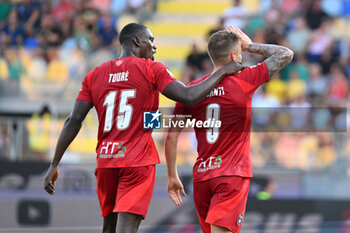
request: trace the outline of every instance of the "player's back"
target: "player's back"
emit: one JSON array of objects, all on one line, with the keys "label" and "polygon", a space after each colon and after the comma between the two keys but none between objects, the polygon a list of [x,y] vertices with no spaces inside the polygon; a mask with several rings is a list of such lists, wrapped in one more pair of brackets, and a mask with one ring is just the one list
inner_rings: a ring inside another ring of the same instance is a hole
[{"label": "player's back", "polygon": [[[221,124],[220,128],[195,128],[196,136],[198,143],[197,152],[198,150],[198,158],[194,167],[194,181],[204,180],[223,175],[237,175],[245,177],[252,177],[251,163],[249,154],[250,146],[251,105],[252,97],[255,91],[260,85],[268,80],[268,73],[265,62],[257,66],[247,68],[235,75],[224,78],[207,96],[203,101],[191,107],[186,107],[182,106],[184,112],[181,111],[181,105],[177,104],[176,113],[188,114],[197,120],[220,120]],[[193,82],[190,85],[198,83],[209,77],[205,76],[200,79]]]},{"label": "player's back", "polygon": [[[159,78],[159,71],[164,72],[164,66],[160,63],[153,62],[149,60],[132,57],[113,60],[105,63],[97,67],[87,75],[83,82],[83,87],[77,99],[91,101],[96,109],[99,121],[97,153],[98,167],[111,167],[140,166],[158,163],[159,159],[152,139],[150,130],[144,130],[142,126],[143,112],[153,110],[158,108],[159,95],[158,90],[163,91],[163,86],[168,84]],[[91,95],[85,99],[84,95]],[[83,92],[84,88],[88,91]]]}]

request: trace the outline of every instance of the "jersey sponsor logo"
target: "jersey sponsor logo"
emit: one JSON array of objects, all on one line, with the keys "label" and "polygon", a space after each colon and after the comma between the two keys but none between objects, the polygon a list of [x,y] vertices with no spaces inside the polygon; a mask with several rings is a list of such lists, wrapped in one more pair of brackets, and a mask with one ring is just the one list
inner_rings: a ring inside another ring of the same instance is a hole
[{"label": "jersey sponsor logo", "polygon": [[212,156],[210,157],[204,161],[203,160],[203,158],[201,158],[201,162],[202,160],[203,162],[200,163],[197,170],[199,172],[205,172],[209,170],[220,168],[222,161],[221,156]]},{"label": "jersey sponsor logo", "polygon": [[208,99],[210,97],[218,96],[222,96],[225,95],[225,91],[223,86],[215,88],[207,95]]},{"label": "jersey sponsor logo", "polygon": [[100,148],[99,153],[99,157],[103,159],[110,158],[121,158],[125,157],[126,148],[127,147],[123,146],[123,142],[111,141],[103,141]]},{"label": "jersey sponsor logo", "polygon": [[116,66],[120,66],[123,62],[122,60],[119,60],[115,62]]},{"label": "jersey sponsor logo", "polygon": [[160,113],[158,109],[155,113],[155,111],[144,112],[143,115],[143,128],[146,129],[160,129],[161,127],[161,111]]},{"label": "jersey sponsor logo", "polygon": [[237,224],[238,226],[242,224],[243,220],[243,214],[240,214],[237,219]]},{"label": "jersey sponsor logo", "polygon": [[109,78],[108,82],[111,83],[119,82],[124,81],[128,81],[128,77],[129,73],[127,70],[126,72],[112,73],[109,74]]}]

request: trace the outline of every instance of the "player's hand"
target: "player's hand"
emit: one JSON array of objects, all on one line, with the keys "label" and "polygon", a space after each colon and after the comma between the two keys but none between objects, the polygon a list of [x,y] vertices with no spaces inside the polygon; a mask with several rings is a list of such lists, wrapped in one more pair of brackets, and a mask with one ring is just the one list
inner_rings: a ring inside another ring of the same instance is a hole
[{"label": "player's hand", "polygon": [[230,62],[221,68],[222,69],[224,69],[226,75],[232,75],[237,73],[243,69],[247,67],[245,66],[241,63],[237,61],[234,60]]},{"label": "player's hand", "polygon": [[253,43],[252,42],[250,38],[243,32],[237,27],[234,27],[230,25],[231,26],[226,26],[225,30],[231,32],[232,32],[238,35],[241,40],[241,47],[242,51],[246,51],[247,50],[249,45]]},{"label": "player's hand", "polygon": [[168,193],[171,199],[177,207],[178,206],[182,204],[182,201],[180,193],[185,197],[186,197],[186,194],[183,187],[182,183],[179,178],[168,178]]},{"label": "player's hand", "polygon": [[50,166],[45,177],[44,185],[44,189],[50,194],[53,195],[55,192],[55,181],[57,180],[59,172],[57,167],[50,165]]}]

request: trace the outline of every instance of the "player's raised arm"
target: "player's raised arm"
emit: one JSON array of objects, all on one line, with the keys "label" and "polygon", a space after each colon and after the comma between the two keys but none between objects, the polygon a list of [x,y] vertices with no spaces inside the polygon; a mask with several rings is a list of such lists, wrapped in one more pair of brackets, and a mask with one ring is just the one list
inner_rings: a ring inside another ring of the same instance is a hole
[{"label": "player's raised arm", "polygon": [[253,43],[250,38],[237,27],[228,26],[225,30],[231,31],[237,34],[241,39],[241,43],[242,51],[246,51],[248,52],[262,55],[266,57],[265,62],[269,72],[269,76],[271,77],[280,71],[289,64],[292,60],[294,54],[293,51],[283,46],[276,45],[270,44],[263,44]]},{"label": "player's raised arm", "polygon": [[226,76],[234,74],[245,68],[242,64],[236,61],[232,61],[221,68],[212,74],[206,79],[201,83],[190,86],[185,86],[181,81],[175,81],[171,83],[164,89],[163,94],[167,97],[180,103],[186,105],[191,106],[199,102],[204,99],[207,94]]},{"label": "player's raised arm", "polygon": [[63,155],[68,147],[74,139],[80,130],[82,123],[90,109],[93,107],[92,103],[86,101],[76,100],[75,104],[72,112],[65,122],[61,132],[57,143],[53,160],[47,172],[44,183],[44,188],[49,194],[53,195],[55,192],[55,187],[54,183],[57,178],[58,174],[58,169],[57,167]]}]

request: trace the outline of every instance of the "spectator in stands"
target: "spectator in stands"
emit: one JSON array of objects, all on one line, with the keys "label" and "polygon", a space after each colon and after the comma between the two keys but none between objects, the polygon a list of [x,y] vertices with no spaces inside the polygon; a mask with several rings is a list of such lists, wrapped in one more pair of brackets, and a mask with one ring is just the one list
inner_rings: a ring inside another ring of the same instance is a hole
[{"label": "spectator in stands", "polygon": [[116,17],[120,16],[127,8],[127,0],[111,0],[111,14]]},{"label": "spectator in stands", "polygon": [[193,43],[192,45],[190,54],[188,55],[186,59],[186,63],[183,76],[187,78],[183,81],[186,83],[187,81],[188,83],[208,73],[210,73],[212,68],[210,59],[206,51],[203,52],[199,50],[197,43]]},{"label": "spectator in stands", "polygon": [[253,123],[253,127],[255,126],[258,128],[263,128],[267,129],[269,127],[268,125],[272,123],[271,118],[274,113],[277,112],[279,107],[280,107],[280,103],[278,99],[274,96],[270,95],[267,94],[265,85],[264,87],[263,85],[254,95],[252,101]]},{"label": "spectator in stands", "polygon": [[288,16],[292,16],[295,15],[301,11],[302,5],[301,0],[282,0],[281,4],[281,8],[282,12],[288,14]]},{"label": "spectator in stands", "polygon": [[350,14],[350,0],[344,0],[343,3],[343,8],[342,6],[343,11],[344,12],[342,12],[344,16],[349,16]]},{"label": "spectator in stands", "polygon": [[21,61],[17,52],[15,49],[9,49],[11,48],[4,50],[4,57],[8,65],[8,80],[5,92],[9,96],[18,96],[21,92],[20,88],[21,84],[21,78],[26,72],[25,68]]},{"label": "spectator in stands", "polygon": [[309,29],[307,27],[305,21],[302,17],[298,17],[294,19],[292,29],[287,33],[287,37],[286,38],[288,43],[295,53],[300,54],[304,53],[307,47],[311,33]]},{"label": "spectator in stands", "polygon": [[329,22],[325,22],[321,24],[321,25],[317,30],[313,31],[310,39],[307,54],[308,52],[308,58],[309,62],[319,62],[321,59],[322,54],[331,48],[332,42],[333,42],[331,37],[328,32],[329,26]]},{"label": "spectator in stands", "polygon": [[80,17],[84,22],[86,29],[89,33],[92,33],[97,32],[97,24],[99,16],[99,13],[97,9],[96,9],[92,0],[79,0],[77,7],[78,17]]},{"label": "spectator in stands", "polygon": [[319,133],[318,135],[319,143],[318,148],[318,152],[314,159],[314,163],[311,164],[312,167],[317,168],[321,168],[329,166],[334,161],[335,157],[334,143],[332,134],[326,133]]},{"label": "spectator in stands", "polygon": [[47,72],[47,63],[44,58],[44,51],[40,48],[38,48],[33,51],[32,56],[31,63],[30,61],[28,73],[30,80],[35,82],[36,81],[40,83],[41,82],[45,81]]},{"label": "spectator in stands", "polygon": [[322,74],[324,75],[328,75],[331,69],[332,64],[339,61],[339,57],[336,53],[335,55],[334,47],[335,43],[332,43],[332,44],[329,49],[325,50],[322,54],[319,63],[321,65],[322,69]]},{"label": "spectator in stands", "polygon": [[306,9],[305,13],[305,17],[306,21],[308,24],[309,28],[313,30],[318,29],[321,25],[323,23],[327,20],[329,19],[329,17],[323,10],[321,4],[322,3],[321,0],[313,0],[309,1],[306,1],[306,4],[309,4],[304,8]]},{"label": "spectator in stands", "polygon": [[0,160],[5,160],[9,158],[9,147],[10,141],[8,135],[6,124],[0,123]]},{"label": "spectator in stands", "polygon": [[13,4],[10,0],[5,0],[0,2],[0,29],[1,27],[1,22],[8,17],[9,14],[14,6],[14,2]]},{"label": "spectator in stands", "polygon": [[295,59],[293,66],[293,70],[294,68],[298,73],[299,76],[301,80],[306,81],[309,79],[309,74],[308,67],[309,63],[308,63],[304,54],[300,54],[296,56]]},{"label": "spectator in stands", "polygon": [[267,28],[271,29],[270,30],[276,27],[278,21],[282,19],[283,19],[284,16],[281,11],[280,5],[280,1],[276,0],[270,0],[271,4],[264,15],[264,18],[266,22],[265,24]]},{"label": "spectator in stands", "polygon": [[59,0],[57,5],[53,6],[51,10],[51,14],[53,17],[57,22],[62,24],[63,23],[69,21],[70,18],[73,17],[74,11],[75,13],[75,7],[73,3],[67,0]]},{"label": "spectator in stands", "polygon": [[[312,127],[314,128],[316,132],[321,131],[325,131],[329,130],[333,131],[335,129],[332,127],[330,127],[330,121],[332,116],[329,108],[321,107],[319,108],[317,107],[312,109],[311,118]],[[317,104],[316,104],[314,100],[313,106],[327,106],[325,101]],[[315,100],[317,100],[321,101],[325,99],[319,98]]]},{"label": "spectator in stands", "polygon": [[272,96],[276,98],[280,102],[281,106],[284,105],[286,100],[285,95],[287,88],[287,87],[286,83],[279,79],[273,79],[267,83],[266,86],[267,94]]},{"label": "spectator in stands", "polygon": [[287,84],[287,93],[288,101],[291,102],[292,102],[302,95],[305,95],[306,91],[306,83],[302,80],[301,80],[297,71],[296,70],[292,70],[289,81]]},{"label": "spectator in stands", "polygon": [[325,96],[326,93],[328,88],[328,84],[327,80],[323,75],[322,77],[321,69],[320,65],[316,63],[313,63],[309,65],[309,71],[310,77],[307,83],[307,89],[306,91],[307,95],[316,101]]},{"label": "spectator in stands", "polygon": [[102,45],[107,47],[113,45],[114,48],[117,43],[118,36],[117,27],[117,22],[116,18],[112,18],[109,14],[104,13],[102,17],[99,19],[98,24],[99,33],[101,40]]},{"label": "spectator in stands", "polygon": [[245,28],[246,24],[247,16],[248,18],[248,13],[245,7],[241,5],[241,0],[230,0],[232,1],[232,5],[227,9],[225,11],[223,14],[224,22],[224,27],[228,26],[230,25],[235,27],[235,26],[241,29]]},{"label": "spectator in stands", "polygon": [[339,65],[335,63],[335,64],[332,65],[330,75],[330,79],[331,79],[329,87],[329,101],[332,107],[333,106],[338,107],[342,107],[346,105],[348,94],[349,89],[347,80],[344,72]]},{"label": "spectator in stands", "polygon": [[289,106],[291,109],[290,108],[291,122],[291,130],[303,130],[307,125],[308,120],[310,111],[311,104],[309,103],[303,94],[298,97],[292,102],[291,102]]},{"label": "spectator in stands", "polygon": [[333,17],[339,17],[342,15],[343,11],[343,0],[322,0],[321,5],[322,9],[326,12],[325,13]]},{"label": "spectator in stands", "polygon": [[63,85],[68,81],[68,68],[66,64],[58,58],[58,52],[57,48],[53,47],[52,47],[47,50],[47,54],[48,64],[46,76],[48,81]]},{"label": "spectator in stands", "polygon": [[147,12],[145,8],[146,5],[148,0],[127,0],[127,4],[128,10],[129,13],[136,16],[138,22],[143,23],[144,20],[147,15]]},{"label": "spectator in stands", "polygon": [[20,26],[17,13],[15,9],[12,9],[9,15],[7,22],[1,31],[1,43],[4,45],[9,45],[13,46],[22,44],[26,36],[26,34],[22,27]]},{"label": "spectator in stands", "polygon": [[55,47],[60,46],[63,40],[63,34],[61,29],[59,25],[55,22],[53,18],[50,14],[47,14],[42,16],[40,31],[37,37],[41,47],[43,48],[55,46]]},{"label": "spectator in stands", "polygon": [[106,13],[110,11],[111,4],[111,0],[92,0],[93,5],[95,9],[96,9],[100,12],[106,12]]},{"label": "spectator in stands", "polygon": [[38,160],[42,161],[46,159],[46,156],[50,148],[50,135],[51,115],[51,111],[48,105],[45,104],[40,110],[39,112],[33,114],[27,124],[29,135],[29,147],[33,155],[30,159]]},{"label": "spectator in stands", "polygon": [[26,38],[23,43],[24,48],[28,50],[30,50],[34,49],[39,48],[39,42],[34,31],[34,28],[31,26],[26,26]]},{"label": "spectator in stands", "polygon": [[38,1],[32,0],[24,0],[17,4],[17,10],[20,24],[23,25],[30,26],[34,27],[36,31],[40,25],[40,15],[41,11],[40,9],[42,5],[43,4]]},{"label": "spectator in stands", "polygon": [[[61,85],[48,86],[47,78],[55,83],[70,81],[70,86],[80,82],[86,71],[100,65],[102,61],[111,60],[118,51],[114,42],[118,31],[116,25],[118,16],[125,12],[129,0],[66,0],[45,1],[41,0],[0,0],[0,9],[0,93],[1,97],[17,97],[25,94],[27,99],[49,98],[59,92]],[[232,1],[233,19],[247,29],[257,43],[275,43],[282,44],[285,40],[296,53],[293,64],[282,72],[282,80],[273,80],[253,97],[253,107],[278,106],[287,106],[297,97],[287,98],[293,82],[296,86],[306,86],[306,99],[315,107],[342,106],[349,101],[350,63],[350,40],[347,36],[345,17],[350,15],[350,0],[255,0],[260,3],[254,18],[248,17],[248,12],[243,3],[251,4],[250,0]],[[207,72],[206,52],[201,51],[196,44],[187,58],[182,80],[186,83]],[[255,150],[257,154],[253,163],[264,166],[272,163],[268,158],[275,156],[274,148],[279,146],[278,138],[260,132],[258,148],[252,148],[252,158]],[[322,130],[331,117],[329,111],[322,109],[312,114],[313,122],[316,128]],[[287,158],[297,152],[298,143],[291,138],[296,135],[291,135],[285,148],[291,148],[292,152],[284,152],[285,147],[281,147],[278,153],[288,154]],[[247,65],[261,61],[262,57],[248,54],[244,54]],[[20,50],[4,48],[8,46],[23,46],[30,59],[22,59]],[[276,114],[276,124],[285,123],[289,116]],[[218,18],[218,23],[211,32],[223,27],[225,18]],[[312,164],[307,166],[305,161],[293,167],[313,169]],[[146,3],[146,7],[151,0],[135,0],[134,4]],[[315,139],[316,144],[322,139],[318,137],[305,139],[309,143]],[[268,121],[254,112],[260,123]],[[294,71],[298,73],[299,78],[297,82],[293,81]],[[194,156],[181,161],[191,164]],[[52,46],[56,47],[54,52],[46,52],[47,48]],[[100,10],[109,5],[109,12]],[[329,24],[330,14],[334,19]],[[30,79],[21,79],[27,75]],[[332,121],[341,121],[338,117]],[[191,153],[183,149],[182,153]]]},{"label": "spectator in stands", "polygon": [[84,18],[80,15],[75,18],[73,24],[73,28],[74,34],[73,34],[76,45],[79,49],[85,52],[89,50],[91,47],[91,33],[88,31],[86,22],[85,22]]},{"label": "spectator in stands", "polygon": [[[6,80],[9,78],[9,71],[6,59],[4,59],[3,55],[2,57],[2,53],[0,53],[0,85],[1,83],[1,81]],[[2,96],[4,92],[1,87],[1,85],[0,86],[0,96]]]}]

